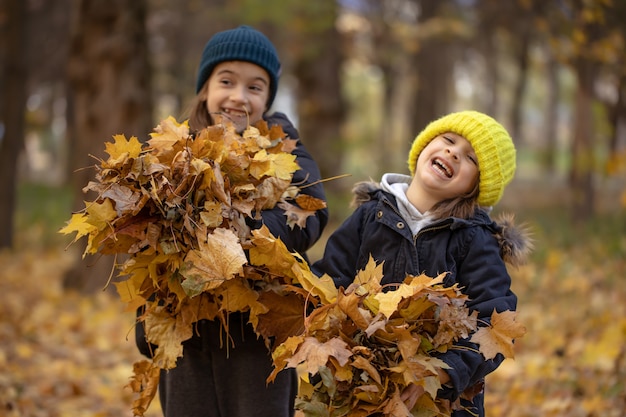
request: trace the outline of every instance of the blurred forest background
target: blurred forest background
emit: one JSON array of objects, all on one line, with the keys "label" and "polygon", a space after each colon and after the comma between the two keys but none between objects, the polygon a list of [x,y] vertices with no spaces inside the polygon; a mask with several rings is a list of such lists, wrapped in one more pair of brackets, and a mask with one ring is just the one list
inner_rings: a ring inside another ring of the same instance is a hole
[{"label": "blurred forest background", "polygon": [[[133,316],[110,291],[101,291],[111,274],[112,259],[81,258],[82,248],[57,233],[74,211],[84,208],[82,189],[94,175],[93,165],[115,133],[147,140],[153,127],[170,114],[182,122],[194,91],[196,70],[204,44],[213,33],[247,23],[262,31],[276,44],[284,68],[274,109],[287,113],[298,127],[302,140],[319,163],[324,178],[351,174],[325,183],[332,220],[325,237],[349,214],[350,189],[355,182],[390,172],[407,172],[406,157],[413,138],[431,120],[450,111],[472,108],[493,115],[510,130],[518,150],[518,172],[495,211],[512,211],[533,230],[537,246],[530,263],[512,272],[521,318],[529,332],[517,345],[516,361],[508,361],[488,379],[487,407],[489,416],[626,416],[626,221],[626,1],[622,0],[175,0],[0,0],[0,337],[0,416],[130,416],[130,393],[122,389],[138,356],[132,340]],[[313,260],[322,253],[324,238],[311,251]],[[156,400],[150,411],[159,416]]]}]

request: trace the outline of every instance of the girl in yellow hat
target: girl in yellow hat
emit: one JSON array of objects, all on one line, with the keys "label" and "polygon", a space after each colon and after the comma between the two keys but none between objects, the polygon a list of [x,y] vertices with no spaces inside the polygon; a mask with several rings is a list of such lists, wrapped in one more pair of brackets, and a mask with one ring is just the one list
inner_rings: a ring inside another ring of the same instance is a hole
[{"label": "girl in yellow hat", "polygon": [[[489,322],[492,313],[516,309],[517,299],[511,288],[511,281],[505,263],[521,264],[532,244],[522,230],[515,229],[510,221],[499,223],[490,218],[489,211],[502,197],[505,187],[513,178],[516,165],[514,143],[505,128],[490,116],[474,111],[464,111],[449,114],[432,122],[415,138],[409,154],[408,164],[411,175],[386,173],[380,183],[364,182],[355,186],[355,211],[329,238],[322,258],[311,267],[320,276],[325,273],[332,277],[337,287],[347,288],[360,270],[364,269],[371,256],[378,263],[383,262],[383,285],[403,282],[407,274],[436,276],[446,271],[445,285],[458,285],[469,298],[467,305],[471,311],[477,311],[479,322]],[[494,360],[486,360],[468,339],[458,343],[468,348],[448,350],[439,357],[451,367],[440,375],[442,387],[437,396],[453,401],[459,400],[463,408],[454,412],[453,416],[484,416],[482,384],[486,375],[496,369],[504,358],[500,354]],[[466,400],[470,391],[474,397]]]}]

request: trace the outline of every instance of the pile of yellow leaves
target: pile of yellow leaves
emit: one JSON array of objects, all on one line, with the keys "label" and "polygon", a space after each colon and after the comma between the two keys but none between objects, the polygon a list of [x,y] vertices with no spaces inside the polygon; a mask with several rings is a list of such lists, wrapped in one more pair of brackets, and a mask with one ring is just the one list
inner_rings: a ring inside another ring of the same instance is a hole
[{"label": "pile of yellow leaves", "polygon": [[[300,189],[290,184],[294,173],[299,168],[292,153],[297,141],[287,139],[279,126],[268,128],[264,121],[239,135],[231,125],[218,124],[201,131],[192,139],[186,122],[180,124],[170,117],[156,128],[144,146],[134,137],[114,136],[115,143],[105,143],[109,159],[100,161],[96,177],[83,190],[96,192],[97,198],[86,203],[85,211],[74,214],[61,233],[76,233],[75,241],[87,235],[86,253],[125,255],[126,259],[120,266],[120,275],[126,279],[115,283],[122,300],[130,310],[145,307],[144,321],[147,340],[157,346],[152,360],[134,363],[135,376],[130,386],[141,395],[134,405],[134,413],[142,416],[156,393],[160,369],[172,369],[183,352],[182,342],[192,337],[194,323],[201,319],[221,320],[227,330],[229,312],[249,312],[251,322],[259,335],[279,343],[302,328],[305,299],[318,294],[307,282],[314,279],[303,259],[289,253],[283,243],[273,237],[265,227],[252,232],[245,219],[259,217],[261,210],[279,207],[283,209],[290,227],[305,227],[307,217],[325,206],[325,202],[300,193]],[[277,310],[270,306],[281,306],[280,321],[275,321]],[[297,272],[292,272],[290,263],[298,263]],[[329,279],[324,286],[333,287]],[[294,199],[299,205],[289,204]]]},{"label": "pile of yellow leaves", "polygon": [[[436,353],[455,348],[455,341],[471,336],[471,341],[479,344],[481,353],[489,360],[501,352],[505,357],[513,357],[513,340],[526,332],[525,327],[515,321],[515,313],[510,311],[499,313],[493,312],[490,325],[478,327],[477,312],[470,313],[465,304],[467,298],[457,286],[443,287],[444,274],[434,278],[423,275],[406,277],[405,281],[389,292],[381,286],[382,268],[371,259],[365,269],[357,274],[353,283],[345,290],[338,290],[332,302],[318,307],[305,319],[305,333],[290,337],[273,351],[275,370],[267,381],[273,381],[279,371],[285,368],[296,368],[300,376],[300,388],[295,407],[308,416],[367,416],[371,415],[392,416],[449,416],[458,405],[437,398],[437,392],[441,387],[439,372],[450,368],[446,363],[436,357]],[[466,394],[470,400],[475,393]]]}]

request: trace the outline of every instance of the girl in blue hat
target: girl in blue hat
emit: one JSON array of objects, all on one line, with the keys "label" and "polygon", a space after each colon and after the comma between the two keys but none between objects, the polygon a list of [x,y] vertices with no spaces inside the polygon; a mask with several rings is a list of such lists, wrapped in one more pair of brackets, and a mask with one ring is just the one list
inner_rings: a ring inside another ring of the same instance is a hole
[{"label": "girl in blue hat", "polygon": [[[175,368],[161,372],[159,391],[161,406],[166,417],[287,417],[294,415],[294,401],[297,391],[297,378],[294,370],[282,371],[273,383],[266,384],[266,379],[273,370],[272,358],[262,339],[258,339],[246,315],[232,313],[229,317],[229,331],[227,337],[219,321],[200,320],[193,337],[183,343],[183,356],[179,358]],[[270,125],[279,124],[290,139],[300,139],[297,130],[283,113],[268,113],[276,95],[281,66],[275,47],[264,34],[248,26],[242,26],[213,35],[202,52],[197,78],[196,95],[189,119],[191,132],[197,132],[224,119],[231,121],[239,132],[263,119]],[[327,209],[317,210],[315,215],[308,217],[304,228],[288,226],[283,209],[264,210],[261,220],[248,219],[248,223],[253,229],[265,224],[275,236],[280,238],[290,250],[304,254],[317,241],[328,221]],[[300,167],[294,174],[292,182],[302,188],[303,192],[319,199],[326,200],[321,183],[310,185],[320,180],[320,173],[317,165],[300,140],[293,152]],[[154,351],[146,341],[144,327],[140,322],[137,326],[136,340],[140,351],[148,357]],[[232,344],[227,350],[226,343]]]}]

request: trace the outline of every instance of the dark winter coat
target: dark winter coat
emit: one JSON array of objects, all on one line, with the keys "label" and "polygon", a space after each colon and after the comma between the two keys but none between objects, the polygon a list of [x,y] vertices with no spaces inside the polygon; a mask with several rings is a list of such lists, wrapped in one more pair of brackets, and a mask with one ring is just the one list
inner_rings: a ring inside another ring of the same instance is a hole
[{"label": "dark winter coat", "polygon": [[[313,271],[319,275],[326,273],[334,279],[337,287],[348,287],[359,270],[364,269],[371,255],[377,263],[384,261],[382,284],[403,282],[407,274],[416,275],[423,273],[432,277],[448,272],[443,284],[450,286],[457,283],[469,297],[468,309],[478,311],[478,318],[488,322],[493,311],[516,310],[517,298],[510,288],[511,280],[504,263],[520,264],[531,244],[521,231],[510,227],[508,223],[499,224],[493,221],[485,211],[480,208],[472,219],[446,218],[425,227],[414,236],[399,212],[395,196],[381,189],[379,183],[365,182],[355,186],[355,201],[358,206],[350,217],[331,235],[326,245],[323,258],[312,266]],[[455,400],[467,389],[482,385],[485,376],[497,368],[504,358],[500,355],[493,360],[487,360],[474,350],[454,349],[444,353],[440,358],[453,368],[447,371],[450,376],[451,387],[440,390],[440,397]],[[473,404],[462,399],[463,405],[468,407],[473,414],[456,411],[453,416],[476,415],[483,416],[483,393],[475,395]],[[459,343],[472,346],[467,339]]]},{"label": "dark winter coat", "polygon": [[[248,220],[248,224],[253,229],[259,228],[262,224],[266,225],[275,237],[280,237],[288,249],[304,255],[319,238],[328,221],[328,212],[327,208],[319,210],[313,215],[307,218],[305,228],[296,227],[292,228],[288,226],[284,209],[277,208],[262,211],[262,220]],[[302,188],[302,193],[326,201],[324,190],[320,182],[321,176],[318,166],[299,138],[297,130],[283,113],[276,112],[265,118],[269,125],[280,125],[290,139],[298,139],[297,146],[292,152],[300,169],[294,172],[291,183]]]}]

